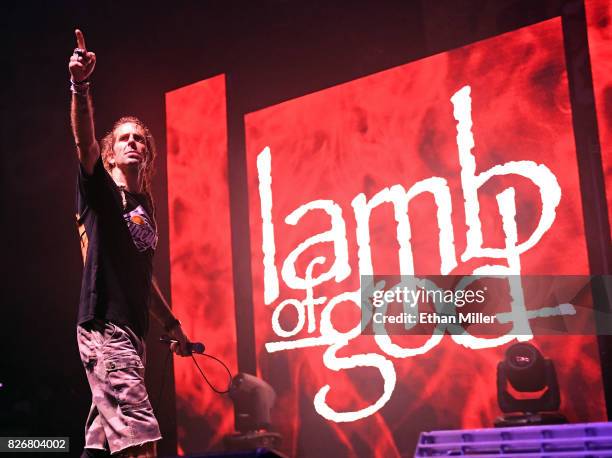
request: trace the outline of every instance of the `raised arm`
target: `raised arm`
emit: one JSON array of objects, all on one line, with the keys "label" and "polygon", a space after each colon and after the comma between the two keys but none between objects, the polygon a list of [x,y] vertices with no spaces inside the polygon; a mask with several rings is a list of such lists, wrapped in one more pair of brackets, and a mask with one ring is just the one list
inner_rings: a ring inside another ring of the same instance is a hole
[{"label": "raised arm", "polygon": [[100,149],[95,136],[92,101],[89,90],[91,85],[88,80],[94,69],[96,62],[95,53],[87,51],[83,34],[79,29],[75,30],[77,46],[69,60],[69,70],[71,77],[72,100],[71,105],[71,124],[79,159],[88,175],[93,173],[94,165],[100,154]]}]

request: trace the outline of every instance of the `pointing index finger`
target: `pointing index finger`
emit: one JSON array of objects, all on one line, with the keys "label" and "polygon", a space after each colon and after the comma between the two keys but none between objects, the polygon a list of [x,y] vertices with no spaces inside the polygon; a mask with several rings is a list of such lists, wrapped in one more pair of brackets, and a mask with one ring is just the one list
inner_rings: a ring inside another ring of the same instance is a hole
[{"label": "pointing index finger", "polygon": [[84,36],[80,29],[76,29],[75,32],[77,43],[77,47],[81,49],[86,50],[86,48]]}]

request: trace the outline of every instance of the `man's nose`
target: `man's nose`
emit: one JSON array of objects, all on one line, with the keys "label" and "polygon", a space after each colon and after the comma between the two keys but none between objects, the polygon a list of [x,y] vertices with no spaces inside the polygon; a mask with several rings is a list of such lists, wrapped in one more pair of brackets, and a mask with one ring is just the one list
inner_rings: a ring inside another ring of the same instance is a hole
[{"label": "man's nose", "polygon": [[135,145],[136,143],[135,139],[133,135],[130,135],[129,139],[128,140],[128,144],[131,146]]}]

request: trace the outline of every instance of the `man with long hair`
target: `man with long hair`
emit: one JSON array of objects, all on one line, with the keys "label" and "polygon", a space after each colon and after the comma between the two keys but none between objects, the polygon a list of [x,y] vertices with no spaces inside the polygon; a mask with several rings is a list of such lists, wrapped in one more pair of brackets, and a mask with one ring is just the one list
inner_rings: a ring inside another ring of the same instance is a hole
[{"label": "man with long hair", "polygon": [[[79,162],[77,194],[77,216],[84,266],[78,315],[77,338],[80,354],[92,393],[92,403],[86,423],[84,456],[104,456],[110,453],[122,456],[156,456],[156,441],[161,438],[159,427],[153,412],[144,383],[145,338],[149,322],[149,311],[162,325],[174,341],[171,347],[174,352],[184,356],[190,354],[188,340],[152,277],[152,261],[158,238],[151,189],[151,181],[156,153],[154,139],[145,124],[135,117],[121,117],[100,143],[96,140],[89,78],[96,64],[96,54],[87,50],[82,32],[76,29],[77,46],[69,60],[72,93],[71,120]],[[157,300],[150,301],[152,286],[158,296]]]}]

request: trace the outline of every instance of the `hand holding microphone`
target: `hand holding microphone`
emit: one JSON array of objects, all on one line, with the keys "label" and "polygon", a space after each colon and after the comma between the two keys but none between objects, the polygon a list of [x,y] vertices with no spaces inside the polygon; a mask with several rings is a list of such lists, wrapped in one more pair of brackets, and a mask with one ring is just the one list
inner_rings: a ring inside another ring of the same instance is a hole
[{"label": "hand holding microphone", "polygon": [[182,356],[190,356],[192,353],[203,354],[205,350],[204,344],[200,342],[190,342],[187,339],[183,345],[176,339],[164,334],[160,338],[160,342],[170,345],[170,350]]},{"label": "hand holding microphone", "polygon": [[195,353],[203,353],[205,348],[203,344],[198,342],[194,343],[191,342],[183,331],[180,321],[173,317],[173,321],[168,324],[165,328],[168,333],[169,334],[161,336],[160,341],[170,344],[170,350],[175,353],[181,356],[189,356]]}]

